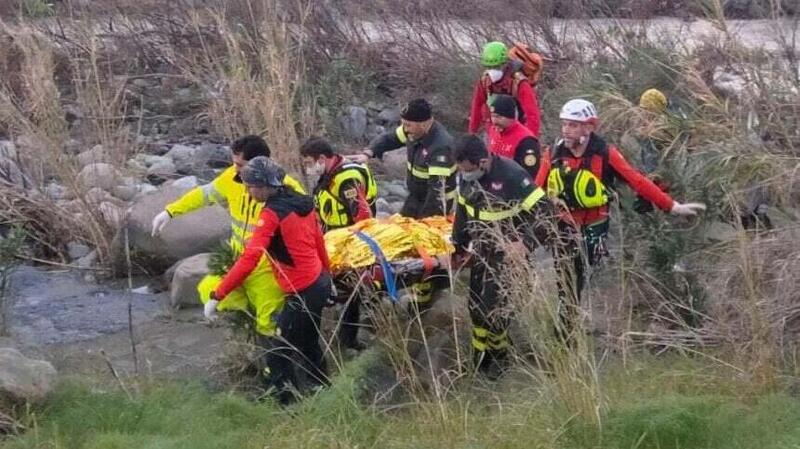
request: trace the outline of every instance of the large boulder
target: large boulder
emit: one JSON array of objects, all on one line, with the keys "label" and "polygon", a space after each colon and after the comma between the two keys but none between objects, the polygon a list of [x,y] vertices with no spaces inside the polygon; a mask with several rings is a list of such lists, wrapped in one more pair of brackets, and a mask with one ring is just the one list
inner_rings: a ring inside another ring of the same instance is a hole
[{"label": "large boulder", "polygon": [[39,401],[45,398],[54,388],[56,377],[56,370],[49,362],[31,359],[27,358],[14,348],[0,348],[0,399],[19,403]]},{"label": "large boulder", "polygon": [[90,189],[96,187],[107,191],[111,190],[117,185],[122,176],[118,170],[113,165],[106,163],[91,163],[82,168],[78,176],[79,181],[85,188]]},{"label": "large boulder", "polygon": [[210,253],[201,253],[182,260],[169,270],[174,272],[170,285],[167,307],[169,311],[186,306],[196,306],[200,304],[197,291],[197,286],[202,279],[209,273],[208,263],[211,255]]},{"label": "large boulder", "polygon": [[[127,228],[130,247],[137,255],[147,259],[150,267],[156,270],[167,267],[182,259],[198,254],[210,251],[230,236],[230,219],[226,210],[217,205],[209,206],[185,215],[174,218],[157,237],[151,237],[151,224],[154,216],[163,211],[166,205],[176,200],[189,189],[168,186],[163,186],[156,191],[139,197],[129,210],[121,231]],[[121,251],[124,234],[119,234],[116,245]]]}]

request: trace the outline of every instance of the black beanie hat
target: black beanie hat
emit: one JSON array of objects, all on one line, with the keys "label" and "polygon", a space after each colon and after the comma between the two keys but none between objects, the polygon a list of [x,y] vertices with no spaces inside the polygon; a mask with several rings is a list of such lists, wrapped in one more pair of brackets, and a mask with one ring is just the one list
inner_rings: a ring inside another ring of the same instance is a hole
[{"label": "black beanie hat", "polygon": [[432,108],[429,102],[425,99],[419,98],[411,101],[405,106],[401,112],[401,117],[406,120],[413,122],[423,122],[432,118]]},{"label": "black beanie hat", "polygon": [[518,117],[517,112],[517,105],[515,100],[512,96],[501,94],[495,95],[490,107],[491,112],[506,118],[515,119]]}]

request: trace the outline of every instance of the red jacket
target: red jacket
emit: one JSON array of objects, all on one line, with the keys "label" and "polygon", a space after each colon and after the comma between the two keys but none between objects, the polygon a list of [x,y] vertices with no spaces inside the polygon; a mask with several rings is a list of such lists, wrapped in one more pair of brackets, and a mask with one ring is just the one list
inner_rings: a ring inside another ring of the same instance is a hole
[{"label": "red jacket", "polygon": [[[553,167],[566,165],[575,170],[586,167],[584,158],[592,158],[588,163],[591,170],[607,187],[612,187],[615,179],[619,178],[627,184],[641,196],[651,202],[664,211],[670,211],[674,204],[673,199],[650,180],[630,165],[624,158],[620,151],[614,145],[607,145],[603,139],[592,133],[584,155],[576,158],[563,144],[559,144],[553,153],[552,163]],[[574,209],[570,211],[571,217],[575,224],[582,226],[592,224],[608,217],[608,205],[587,209]]]},{"label": "red jacket", "polygon": [[[488,94],[503,94],[512,95],[513,74],[507,73],[501,80],[491,85],[489,93],[484,85],[483,77],[477,81],[474,90],[471,106],[468,129],[469,133],[477,133],[483,125],[488,129],[491,124],[490,120],[491,116],[487,101]],[[528,80],[521,80],[518,85],[516,98],[525,116],[524,124],[538,139],[540,131],[540,111],[535,90]]]},{"label": "red jacket", "polygon": [[489,138],[489,148],[490,152],[515,161],[527,170],[538,186],[544,187],[550,169],[549,150],[541,151],[538,140],[529,129],[516,120],[508,127],[502,131],[491,124],[487,129],[487,134]]},{"label": "red jacket", "polygon": [[224,299],[229,293],[241,285],[258,264],[261,257],[266,253],[272,264],[274,274],[281,288],[288,294],[299,293],[313,284],[319,277],[323,270],[330,271],[330,266],[321,229],[314,211],[314,203],[311,197],[285,190],[268,199],[261,213],[255,229],[242,254],[215,291],[215,297],[220,300]]}]

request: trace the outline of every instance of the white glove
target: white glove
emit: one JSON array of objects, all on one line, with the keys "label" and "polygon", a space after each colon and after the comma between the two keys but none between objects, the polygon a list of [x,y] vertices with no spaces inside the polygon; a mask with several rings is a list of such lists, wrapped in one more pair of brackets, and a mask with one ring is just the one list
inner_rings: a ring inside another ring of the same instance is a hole
[{"label": "white glove", "polygon": [[158,235],[172,218],[167,211],[162,211],[154,217],[152,223],[152,227],[151,236],[154,237]]},{"label": "white glove", "polygon": [[683,204],[675,202],[670,212],[672,215],[687,216],[695,216],[700,211],[706,210],[705,204],[699,203],[689,203]]},{"label": "white glove", "polygon": [[217,308],[219,301],[215,299],[210,299],[204,306],[204,317],[210,321],[215,321],[218,317],[217,312]]}]

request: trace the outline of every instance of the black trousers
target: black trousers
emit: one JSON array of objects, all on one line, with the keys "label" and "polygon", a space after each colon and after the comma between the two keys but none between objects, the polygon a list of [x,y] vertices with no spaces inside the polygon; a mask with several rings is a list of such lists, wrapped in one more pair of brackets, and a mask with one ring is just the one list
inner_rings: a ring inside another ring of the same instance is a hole
[{"label": "black trousers", "polygon": [[510,314],[507,309],[508,301],[501,291],[498,276],[504,261],[504,253],[497,251],[485,250],[479,252],[484,255],[478,259],[471,269],[470,278],[469,310],[472,323],[472,345],[475,356],[480,368],[487,359],[499,359],[504,357],[511,343],[507,333],[510,321]]},{"label": "black trousers", "polygon": [[301,379],[307,379],[312,387],[329,384],[324,354],[320,344],[321,318],[322,311],[331,293],[331,279],[327,273],[323,273],[310,287],[294,295],[287,296],[285,305],[277,318],[279,332],[277,337],[262,337],[258,342],[266,348],[265,362],[268,372],[267,380],[268,386],[273,386],[280,401],[288,403],[293,395],[289,390],[290,385],[301,392],[305,389]]},{"label": "black trousers", "polygon": [[359,295],[355,295],[345,304],[341,319],[341,326],[339,332],[339,340],[344,347],[358,349],[358,332],[360,327],[361,303],[361,299]]},{"label": "black trousers", "polygon": [[561,221],[558,226],[559,232],[553,246],[554,260],[557,278],[558,296],[558,315],[559,321],[556,325],[556,334],[563,340],[567,342],[572,340],[574,331],[580,317],[580,307],[582,293],[585,287],[588,267],[596,265],[606,253],[605,244],[609,227],[607,220],[579,228]]}]

